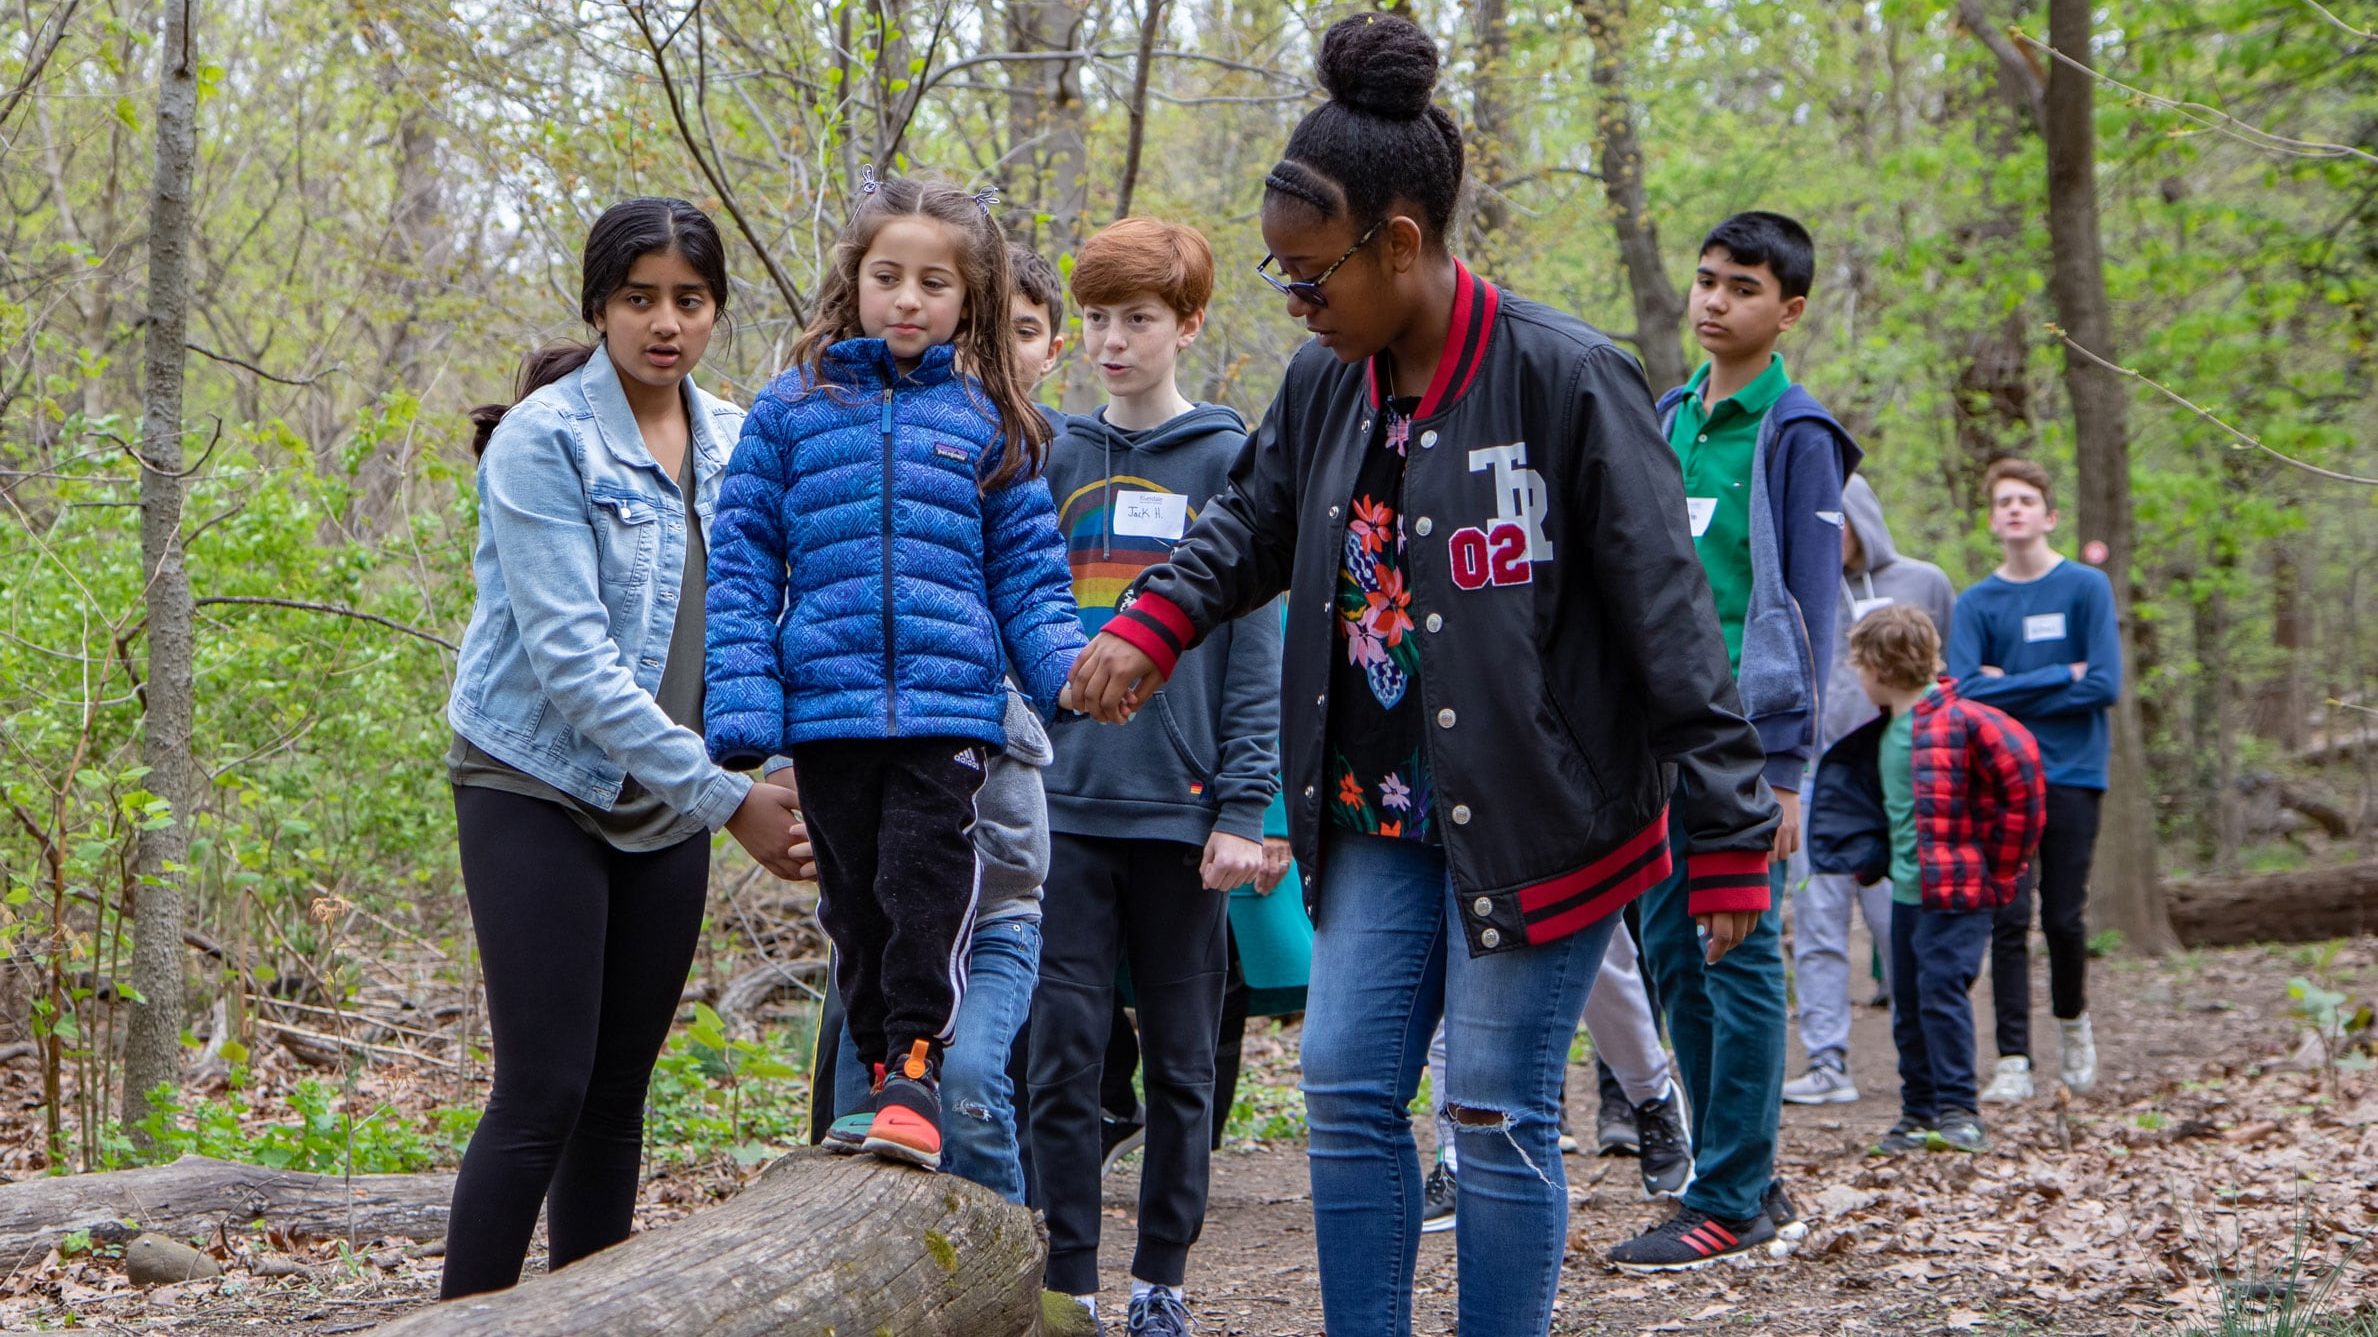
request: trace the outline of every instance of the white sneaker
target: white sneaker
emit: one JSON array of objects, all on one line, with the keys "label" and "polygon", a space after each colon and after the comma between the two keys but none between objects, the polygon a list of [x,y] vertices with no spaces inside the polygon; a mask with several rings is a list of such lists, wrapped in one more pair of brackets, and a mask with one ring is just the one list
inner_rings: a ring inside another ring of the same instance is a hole
[{"label": "white sneaker", "polygon": [[1783,1084],[1781,1094],[1782,1102],[1799,1105],[1818,1105],[1857,1102],[1860,1097],[1857,1087],[1844,1069],[1829,1062],[1820,1062],[1811,1065],[1804,1074]]},{"label": "white sneaker", "polygon": [[1992,1103],[2013,1103],[2029,1099],[2035,1094],[2030,1060],[2023,1056],[2001,1057],[1997,1062],[1992,1080],[1979,1094],[1980,1101]]},{"label": "white sneaker", "polygon": [[2075,1019],[2058,1021],[2061,1031],[2060,1079],[2073,1094],[2086,1094],[2094,1087],[2097,1073],[2097,1060],[2090,1018],[2085,1014]]}]

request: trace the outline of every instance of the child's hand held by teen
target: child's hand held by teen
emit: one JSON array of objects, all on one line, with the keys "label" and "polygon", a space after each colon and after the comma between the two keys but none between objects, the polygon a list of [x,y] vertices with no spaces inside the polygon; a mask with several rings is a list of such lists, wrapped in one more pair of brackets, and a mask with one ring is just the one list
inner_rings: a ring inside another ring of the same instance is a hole
[{"label": "child's hand held by teen", "polygon": [[1068,682],[1073,708],[1107,724],[1127,724],[1136,710],[1162,687],[1165,680],[1151,657],[1116,635],[1103,632],[1094,638],[1076,661]]}]

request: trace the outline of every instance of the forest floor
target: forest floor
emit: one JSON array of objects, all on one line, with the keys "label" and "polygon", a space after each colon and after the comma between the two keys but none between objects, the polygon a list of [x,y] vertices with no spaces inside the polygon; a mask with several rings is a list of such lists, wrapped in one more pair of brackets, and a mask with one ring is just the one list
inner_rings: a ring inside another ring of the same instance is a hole
[{"label": "forest floor", "polygon": [[[2332,1278],[2331,1313],[2378,1302],[2378,1081],[2364,1062],[2328,1068],[2289,998],[2290,980],[2305,976],[2360,1003],[2378,993],[2378,938],[2340,944],[2189,952],[2163,961],[2101,960],[2091,981],[2102,1074],[2094,1094],[1989,1112],[1991,1151],[1873,1160],[1865,1151],[1896,1116],[1896,1074],[1884,1011],[1858,1008],[1852,1072],[1866,1098],[1854,1105],[1785,1109],[1780,1167],[1812,1230],[1791,1259],[1659,1280],[1617,1275],[1600,1265],[1603,1252],[1659,1215],[1640,1199],[1633,1160],[1567,1157],[1573,1237],[1554,1329],[1558,1333],[1742,1332],[1843,1337],[1912,1333],[2175,1333],[2216,1330],[2221,1310]],[[377,1240],[317,1247],[311,1276],[268,1279],[253,1270],[265,1254],[232,1247],[223,1278],[140,1291],[113,1260],[86,1255],[24,1263],[0,1283],[0,1331],[71,1327],[126,1334],[244,1333],[269,1337],[360,1332],[433,1298],[439,1263]],[[1215,1159],[1210,1210],[1189,1280],[1201,1333],[1309,1337],[1322,1333],[1305,1158],[1293,1106],[1295,1029],[1261,1024],[1248,1039],[1247,1094],[1276,1111],[1270,1140],[1236,1139]],[[657,1226],[734,1190],[735,1170],[724,1160],[714,1170],[662,1170],[647,1183],[640,1224]],[[1450,1234],[1423,1238],[1415,1331],[1455,1331],[1455,1252]],[[1120,1307],[1133,1231],[1135,1175],[1126,1167],[1108,1181],[1105,1293]],[[25,1063],[0,1075],[0,1146],[28,1136]],[[1572,1068],[1572,1104],[1590,1129],[1591,1067]],[[2055,1071],[2054,1029],[2041,1013],[2041,1068]],[[1976,997],[1987,1059],[1987,982]]]}]

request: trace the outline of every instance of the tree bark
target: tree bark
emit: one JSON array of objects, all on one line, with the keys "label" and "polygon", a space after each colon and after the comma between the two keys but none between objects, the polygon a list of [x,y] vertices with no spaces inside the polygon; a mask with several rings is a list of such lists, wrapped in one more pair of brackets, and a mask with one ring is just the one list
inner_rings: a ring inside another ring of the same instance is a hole
[{"label": "tree bark", "polygon": [[2189,947],[2222,946],[2258,942],[2309,942],[2378,932],[2378,862],[2367,861],[2338,867],[2236,877],[2175,880],[2169,888],[2171,919],[2179,941]]},{"label": "tree bark", "polygon": [[[1086,208],[1087,148],[1086,107],[1082,96],[1080,62],[1071,59],[1016,62],[1008,66],[1010,139],[1009,153],[1031,169],[1038,212],[1048,216],[1045,234],[1027,228],[1024,241],[1041,249],[1053,263],[1076,248],[1080,240]],[[1011,0],[1006,11],[1012,49],[1021,52],[1058,52],[1080,49],[1086,0]]]},{"label": "tree bark", "polygon": [[385,1237],[432,1240],[444,1237],[455,1176],[446,1173],[342,1176],[291,1172],[188,1155],[165,1165],[116,1172],[32,1179],[0,1186],[0,1256],[13,1260],[44,1251],[73,1230],[92,1230],[102,1236],[130,1221],[139,1229],[184,1239],[225,1231],[238,1234],[259,1223],[274,1234],[323,1239],[353,1235],[360,1241]]},{"label": "tree bark", "polygon": [[1498,283],[1506,283],[1508,258],[1502,248],[1510,234],[1510,207],[1498,186],[1512,174],[1511,116],[1503,85],[1510,58],[1508,0],[1474,0],[1468,9],[1478,58],[1471,88],[1471,114],[1468,138],[1473,185],[1469,243],[1464,251],[1478,273]]},{"label": "tree bark", "polygon": [[662,1332],[713,1337],[747,1334],[895,1333],[905,1337],[1032,1337],[1041,1331],[1040,1278],[1045,1259],[1045,1235],[1031,1212],[968,1182],[804,1148],[780,1159],[735,1198],[505,1292],[439,1304],[377,1330],[379,1337],[524,1337],[531,1334]]},{"label": "tree bark", "polygon": [[180,532],[184,487],[181,435],[188,307],[192,185],[196,153],[197,61],[192,49],[195,0],[169,0],[165,5],[149,242],[148,324],[144,371],[141,537],[146,586],[148,663],[142,751],[148,790],[169,804],[170,820],[152,824],[140,834],[131,982],[138,995],[129,1022],[123,1070],[122,1119],[137,1148],[148,1149],[137,1123],[148,1114],[148,1092],[157,1085],[178,1083],[186,959],[182,941],[187,915],[183,882],[198,783],[191,745],[194,713],[194,609]]},{"label": "tree bark", "polygon": [[[1008,67],[1009,144],[1005,157],[1029,178],[1023,209],[1015,210],[1021,240],[1061,267],[1082,240],[1088,206],[1087,110],[1081,87],[1081,62],[1075,59],[1012,62]],[[1011,49],[1018,52],[1061,52],[1081,49],[1088,0],[1008,0],[1005,11]],[[1061,406],[1069,412],[1087,412],[1096,403],[1095,387],[1073,370],[1082,364],[1077,357],[1059,372]]]},{"label": "tree bark", "polygon": [[1631,338],[1655,395],[1684,382],[1688,371],[1680,337],[1687,305],[1666,272],[1657,228],[1647,204],[1643,176],[1643,155],[1626,86],[1625,47],[1629,17],[1625,0],[1575,0],[1593,47],[1590,78],[1597,94],[1597,156],[1619,249],[1628,277],[1637,327]]},{"label": "tree bark", "polygon": [[[2096,543],[2104,544],[2103,570],[2113,585],[2121,626],[2126,671],[2124,691],[2113,709],[2113,752],[2094,876],[2098,918],[2137,950],[2160,953],[2177,946],[2156,868],[2157,843],[2137,692],[2136,628],[2131,586],[2133,532],[2124,383],[2112,369],[2067,350],[2064,379],[2074,415],[2079,531],[2085,559]],[[2095,180],[2094,80],[2085,72],[2058,60],[2048,68],[2042,114],[2048,169],[2051,293],[2064,329],[2074,341],[2109,362],[2119,362],[2104,275]],[[2075,64],[2090,63],[2093,16],[2089,0],[2049,0],[2049,44]]]},{"label": "tree bark", "polygon": [[[392,288],[398,316],[387,346],[381,389],[402,389],[420,398],[428,390],[424,356],[436,335],[424,310],[438,287],[452,249],[449,231],[441,226],[443,188],[437,127],[428,108],[415,101],[396,75],[398,55],[391,51],[381,84],[385,96],[403,106],[395,128],[394,197],[389,221],[395,274]],[[392,434],[362,465],[354,520],[359,531],[377,533],[389,522],[405,480],[408,434]]]}]

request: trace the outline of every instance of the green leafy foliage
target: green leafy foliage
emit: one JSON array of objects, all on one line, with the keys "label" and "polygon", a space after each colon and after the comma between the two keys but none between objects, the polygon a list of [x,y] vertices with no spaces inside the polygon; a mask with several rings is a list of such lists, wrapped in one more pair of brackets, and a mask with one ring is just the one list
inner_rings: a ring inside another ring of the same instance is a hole
[{"label": "green leafy foliage", "polygon": [[344,1110],[337,1089],[313,1077],[300,1080],[286,1102],[294,1120],[277,1121],[251,1106],[245,1095],[245,1071],[235,1066],[230,1089],[221,1100],[187,1100],[170,1086],[160,1086],[151,1096],[151,1112],[141,1125],[156,1145],[161,1160],[191,1154],[310,1173],[406,1173],[457,1162],[482,1112],[475,1107],[444,1107],[431,1111],[424,1126],[383,1103],[359,1118]]},{"label": "green leafy foliage", "polygon": [[689,1164],[723,1154],[744,1167],[757,1165],[801,1142],[806,1129],[809,1092],[806,1067],[807,1028],[790,1028],[749,1038],[730,1036],[719,1014],[705,1004],[696,1004],[694,1020],[674,1033],[659,1060],[648,1097],[647,1135],[657,1154]]}]

